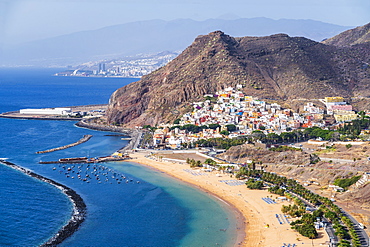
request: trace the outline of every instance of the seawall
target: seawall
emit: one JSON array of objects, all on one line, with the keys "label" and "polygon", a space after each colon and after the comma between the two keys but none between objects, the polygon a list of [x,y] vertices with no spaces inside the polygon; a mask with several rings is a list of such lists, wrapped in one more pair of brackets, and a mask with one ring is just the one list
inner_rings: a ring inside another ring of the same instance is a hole
[{"label": "seawall", "polygon": [[63,146],[56,148],[36,152],[36,154],[45,153],[53,152],[56,151],[65,149],[76,146],[77,145],[81,144],[88,141],[92,136],[93,135],[84,135],[79,141]]},{"label": "seawall", "polygon": [[84,128],[101,131],[117,132],[122,133],[131,137],[131,139],[127,145],[118,151],[122,152],[134,149],[138,147],[142,134],[140,130],[124,128],[115,126],[100,125],[98,124],[92,123],[88,120],[81,120],[74,125],[78,127]]},{"label": "seawall", "polygon": [[94,130],[102,131],[117,132],[129,135],[130,136],[133,131],[134,130],[130,129],[115,126],[111,126],[103,125],[93,123],[92,124],[90,119],[86,119],[88,120],[82,120],[76,123],[75,126],[86,128]]},{"label": "seawall", "polygon": [[77,231],[80,226],[84,221],[86,216],[87,208],[85,203],[79,194],[78,195],[75,191],[68,187],[55,181],[35,173],[27,169],[7,161],[1,160],[0,163],[8,166],[14,169],[22,172],[29,176],[33,177],[42,181],[50,184],[61,190],[71,201],[73,205],[73,213],[70,219],[67,224],[62,227],[54,236],[47,241],[41,245],[41,247],[52,246],[56,246],[61,243],[75,232]]}]

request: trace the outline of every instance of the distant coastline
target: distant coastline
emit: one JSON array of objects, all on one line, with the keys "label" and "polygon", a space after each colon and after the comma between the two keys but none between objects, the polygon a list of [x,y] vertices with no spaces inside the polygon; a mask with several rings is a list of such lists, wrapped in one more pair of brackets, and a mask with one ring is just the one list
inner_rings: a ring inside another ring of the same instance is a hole
[{"label": "distant coastline", "polygon": [[35,173],[29,170],[12,163],[4,160],[0,160],[0,163],[19,171],[29,176],[37,179],[43,182],[45,182],[54,186],[63,192],[71,201],[73,205],[73,213],[70,219],[67,224],[62,227],[56,234],[47,241],[41,245],[42,247],[51,246],[55,246],[61,243],[79,229],[80,225],[84,222],[86,216],[87,208],[85,203],[79,194],[78,195],[75,191],[68,187],[55,181]]},{"label": "distant coastline", "polygon": [[115,75],[103,75],[85,74],[63,74],[63,72],[59,73],[54,74],[54,76],[63,77],[85,77],[102,78],[139,78],[139,79],[144,75],[137,76],[133,76]]}]

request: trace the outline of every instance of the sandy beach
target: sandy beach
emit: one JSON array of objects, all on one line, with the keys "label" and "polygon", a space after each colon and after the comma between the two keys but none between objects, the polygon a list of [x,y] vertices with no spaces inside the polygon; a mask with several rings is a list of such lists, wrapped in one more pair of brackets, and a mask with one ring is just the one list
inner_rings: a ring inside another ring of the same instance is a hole
[{"label": "sandy beach", "polygon": [[[327,235],[323,229],[318,230],[319,234],[319,238],[312,240],[302,236],[290,228],[289,222],[293,220],[284,216],[281,211],[281,206],[290,204],[286,201],[280,201],[276,199],[278,196],[265,190],[249,190],[245,185],[238,182],[228,174],[223,174],[218,171],[209,172],[205,172],[199,169],[191,169],[189,165],[165,161],[159,161],[146,157],[147,153],[143,152],[130,153],[131,161],[157,169],[207,192],[210,193],[223,200],[235,208],[235,212],[238,220],[237,227],[240,231],[235,246],[243,246],[254,247],[258,246],[273,247],[282,246],[292,244],[307,246],[327,246],[329,239]],[[269,197],[275,199],[276,203],[268,203],[262,199]]]}]

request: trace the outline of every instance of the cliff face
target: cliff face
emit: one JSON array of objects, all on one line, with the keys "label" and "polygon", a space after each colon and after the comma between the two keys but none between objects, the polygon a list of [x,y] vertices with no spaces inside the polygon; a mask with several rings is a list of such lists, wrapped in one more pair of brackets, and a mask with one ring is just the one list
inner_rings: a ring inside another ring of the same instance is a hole
[{"label": "cliff face", "polygon": [[161,122],[171,122],[185,112],[191,110],[191,102],[202,99],[204,94],[212,93],[229,86],[235,87],[239,84],[243,85],[243,91],[248,95],[256,96],[262,99],[273,99],[279,101],[285,101],[298,98],[322,98],[326,96],[370,96],[369,80],[370,44],[364,44],[360,47],[348,47],[344,48],[320,43],[302,37],[291,37],[281,34],[264,37],[251,37],[233,38],[220,31],[216,31],[207,35],[199,36],[182,54],[165,66],[144,77],[139,81],[118,89],[111,97],[108,112],[108,122],[113,123],[122,123],[128,126],[147,124],[154,125]]}]

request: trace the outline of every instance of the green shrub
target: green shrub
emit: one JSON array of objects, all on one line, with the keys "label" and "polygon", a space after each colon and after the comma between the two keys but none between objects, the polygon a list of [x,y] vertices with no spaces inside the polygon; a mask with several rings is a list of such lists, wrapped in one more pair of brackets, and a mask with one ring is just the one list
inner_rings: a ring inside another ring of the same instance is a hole
[{"label": "green shrub", "polygon": [[338,179],[337,178],[334,182],[334,185],[341,187],[344,189],[346,189],[350,186],[356,183],[361,177],[361,175],[357,176],[354,176],[350,178]]}]

